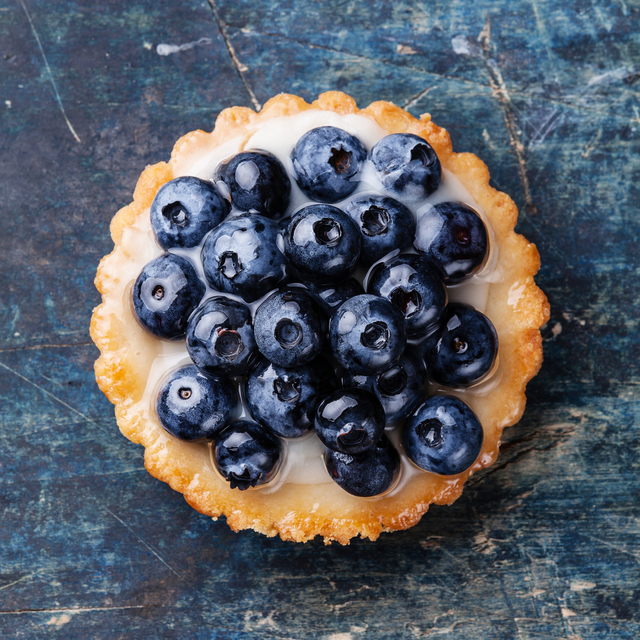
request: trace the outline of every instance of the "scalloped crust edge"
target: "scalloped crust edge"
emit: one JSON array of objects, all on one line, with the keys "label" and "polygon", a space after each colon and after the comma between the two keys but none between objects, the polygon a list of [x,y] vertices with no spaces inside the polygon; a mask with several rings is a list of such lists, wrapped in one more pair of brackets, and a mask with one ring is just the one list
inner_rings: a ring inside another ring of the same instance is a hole
[{"label": "scalloped crust edge", "polygon": [[[518,422],[525,408],[525,385],[538,371],[542,362],[542,342],[539,328],[549,319],[549,305],[544,294],[533,282],[541,262],[536,247],[514,231],[519,211],[511,198],[489,186],[489,170],[479,158],[469,153],[454,153],[447,131],[433,123],[428,113],[417,119],[390,102],[378,101],[359,111],[354,100],[344,93],[332,91],[320,95],[311,105],[295,95],[281,94],[268,101],[259,113],[245,107],[231,107],[220,112],[213,132],[194,131],[177,140],[169,162],[149,166],[142,172],[134,192],[133,202],[120,210],[110,223],[114,250],[100,262],[95,282],[104,302],[93,311],[90,335],[101,353],[95,364],[96,382],[115,407],[117,422],[124,436],[145,447],[145,466],[151,474],[181,493],[193,508],[216,519],[223,514],[232,530],[250,529],[286,540],[303,542],[320,535],[325,541],[346,544],[356,535],[374,540],[383,532],[406,529],[418,523],[431,504],[450,504],[458,498],[469,475],[496,461],[502,429]],[[271,118],[297,114],[310,108],[368,117],[390,133],[409,132],[423,137],[433,146],[443,166],[455,174],[486,213],[493,228],[500,253],[500,263],[506,274],[502,282],[491,285],[487,311],[500,335],[501,380],[496,390],[473,406],[485,429],[485,443],[477,462],[465,472],[447,480],[426,474],[417,475],[397,496],[371,501],[354,499],[334,485],[283,485],[274,500],[269,493],[231,491],[215,474],[202,472],[209,466],[203,448],[188,449],[167,435],[143,413],[130,411],[131,406],[142,398],[152,357],[144,356],[151,339],[138,327],[122,320],[127,311],[121,295],[125,275],[116,271],[123,248],[123,235],[148,209],[159,187],[174,177],[174,167],[200,149],[214,147],[239,135],[248,139],[254,127]],[[324,505],[334,502],[334,512]]]}]

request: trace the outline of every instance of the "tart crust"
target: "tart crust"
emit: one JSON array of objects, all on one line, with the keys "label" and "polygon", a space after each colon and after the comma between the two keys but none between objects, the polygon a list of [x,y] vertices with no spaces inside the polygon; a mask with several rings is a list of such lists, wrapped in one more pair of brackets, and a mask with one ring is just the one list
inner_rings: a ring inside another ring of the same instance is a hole
[{"label": "tart crust", "polygon": [[[326,544],[334,540],[346,545],[356,535],[375,540],[381,532],[405,529],[416,524],[432,504],[451,504],[458,498],[469,475],[495,462],[503,429],[518,422],[525,408],[525,384],[538,372],[542,361],[541,326],[549,319],[549,305],[543,292],[533,282],[541,261],[535,246],[513,230],[519,214],[513,199],[489,186],[489,170],[479,158],[469,153],[454,153],[447,131],[433,123],[428,113],[417,119],[392,103],[379,101],[359,111],[353,99],[341,92],[326,92],[311,104],[293,95],[281,94],[268,101],[259,113],[243,106],[222,110],[211,133],[198,130],[185,135],[175,144],[170,161],[148,166],[139,177],[132,203],[121,209],[110,223],[115,249],[100,262],[95,283],[104,300],[92,313],[91,335],[101,354],[94,366],[98,385],[115,407],[117,422],[125,437],[144,446],[146,470],[181,493],[193,508],[215,519],[223,514],[234,531],[249,528],[269,536],[301,542],[323,535]],[[500,282],[491,284],[486,312],[496,327],[500,341],[499,381],[489,394],[463,396],[479,417],[485,433],[481,454],[471,468],[455,477],[442,477],[426,472],[414,476],[395,494],[375,499],[359,499],[343,491],[337,484],[301,485],[286,483],[275,492],[233,490],[213,470],[207,445],[195,445],[178,441],[167,434],[158,423],[145,390],[152,364],[162,347],[158,339],[145,333],[134,317],[129,300],[129,288],[146,262],[161,252],[152,245],[148,210],[159,187],[180,173],[181,165],[234,138],[249,139],[259,124],[271,118],[292,115],[311,109],[319,109],[344,114],[358,114],[371,119],[389,133],[409,132],[424,137],[436,151],[443,167],[453,172],[484,211],[493,229],[498,249],[498,266],[505,275]]]}]

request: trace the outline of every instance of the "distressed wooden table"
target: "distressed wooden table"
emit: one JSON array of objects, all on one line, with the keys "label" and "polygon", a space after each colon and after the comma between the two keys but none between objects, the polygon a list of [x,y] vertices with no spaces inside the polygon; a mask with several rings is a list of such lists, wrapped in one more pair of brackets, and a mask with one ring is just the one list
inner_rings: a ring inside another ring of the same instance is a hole
[{"label": "distressed wooden table", "polygon": [[[354,1],[134,0],[99,4],[82,0],[0,0],[0,540],[0,638],[320,638],[328,640],[440,637],[467,639],[640,638],[639,384],[640,256],[640,6],[636,0],[566,2],[560,0]],[[489,164],[494,186],[511,194],[521,208],[519,230],[538,245],[544,261],[538,280],[552,303],[552,319],[544,329],[545,364],[529,388],[529,404],[522,422],[509,430],[497,465],[471,479],[462,498],[451,507],[433,508],[414,529],[345,547],[286,543],[249,532],[238,533],[191,510],[180,496],[144,472],[141,449],[120,437],[111,407],[94,384],[92,365],[97,353],[88,336],[89,315],[100,299],[92,284],[97,261],[112,248],[107,225],[116,210],[129,201],[138,175],[146,164],[166,159],[176,138],[194,128],[212,129],[217,112],[233,103],[256,107],[281,90],[310,99],[331,88],[345,89],[363,106],[376,99],[391,99],[417,115],[427,111],[451,132],[455,149],[475,152]]]}]

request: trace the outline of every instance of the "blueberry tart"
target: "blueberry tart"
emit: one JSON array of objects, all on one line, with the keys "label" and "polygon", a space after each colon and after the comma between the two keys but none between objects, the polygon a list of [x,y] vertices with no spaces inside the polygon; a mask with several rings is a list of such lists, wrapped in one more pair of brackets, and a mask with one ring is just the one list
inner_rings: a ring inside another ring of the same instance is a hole
[{"label": "blueberry tart", "polygon": [[194,131],[177,141],[170,159],[144,169],[132,199],[111,221],[114,249],[99,265],[96,282],[103,300],[92,316],[91,336],[101,352],[95,366],[97,384],[115,406],[118,425],[127,438],[145,447],[145,467],[182,494],[195,509],[216,519],[222,515],[233,530],[249,529],[301,543],[317,536],[344,544],[357,535],[375,540],[382,532],[406,529],[418,523],[431,504],[450,504],[459,497],[469,476],[496,461],[502,430],[518,421],[524,410],[526,385],[543,361],[540,328],[550,316],[546,298],[533,281],[540,264],[536,247],[514,231],[518,213],[512,199],[490,187],[487,167],[471,153],[454,153],[448,133],[424,114],[418,119],[389,102],[376,102],[361,110],[345,93],[327,92],[311,104],[284,93],[268,101],[259,113],[240,106],[222,111],[212,132]]}]

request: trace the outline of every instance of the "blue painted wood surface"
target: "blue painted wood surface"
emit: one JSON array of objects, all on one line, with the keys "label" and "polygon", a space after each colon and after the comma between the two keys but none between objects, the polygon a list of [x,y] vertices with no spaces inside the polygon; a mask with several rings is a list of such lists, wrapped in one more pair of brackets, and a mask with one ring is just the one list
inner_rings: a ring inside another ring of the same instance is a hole
[{"label": "blue painted wood surface", "polygon": [[[84,1],[0,0],[0,638],[321,638],[329,640],[440,637],[467,639],[610,638],[640,638],[640,360],[638,356],[640,309],[640,5],[635,1],[381,1],[239,0],[95,3]],[[92,284],[98,260],[112,248],[107,226],[116,209],[128,202],[142,167],[167,157],[177,137],[194,128],[211,129],[218,111],[235,103],[254,107],[282,90],[309,98],[334,87],[349,92],[363,106],[376,99],[389,99],[417,114],[427,111],[452,134],[455,149],[475,152],[489,164],[494,186],[511,194],[522,210],[518,229],[537,244],[544,261],[538,280],[552,303],[552,317],[545,329],[545,364],[529,388],[529,404],[522,422],[508,430],[498,464],[471,479],[461,499],[451,507],[433,508],[416,528],[347,547],[291,544],[228,528],[194,512],[179,496],[144,472],[141,449],[120,437],[111,408],[93,381],[92,364],[97,354],[88,337],[89,317],[99,298]]]}]

